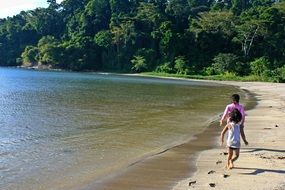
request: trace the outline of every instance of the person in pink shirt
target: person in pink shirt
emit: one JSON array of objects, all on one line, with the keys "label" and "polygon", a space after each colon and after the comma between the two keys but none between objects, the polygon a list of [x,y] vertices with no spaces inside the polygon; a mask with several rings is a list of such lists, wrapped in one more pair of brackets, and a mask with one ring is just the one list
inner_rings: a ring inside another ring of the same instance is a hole
[{"label": "person in pink shirt", "polygon": [[245,114],[244,108],[240,103],[239,105],[240,96],[238,94],[234,94],[230,97],[232,98],[232,103],[226,106],[226,107],[222,116],[220,120],[220,125],[221,127],[223,123],[226,119],[227,123],[230,121],[228,121],[230,113],[235,109],[236,109],[241,113],[242,117],[241,121],[239,122],[240,124],[240,130],[241,136],[245,144],[248,145],[248,143],[246,139],[245,138],[244,128]]}]

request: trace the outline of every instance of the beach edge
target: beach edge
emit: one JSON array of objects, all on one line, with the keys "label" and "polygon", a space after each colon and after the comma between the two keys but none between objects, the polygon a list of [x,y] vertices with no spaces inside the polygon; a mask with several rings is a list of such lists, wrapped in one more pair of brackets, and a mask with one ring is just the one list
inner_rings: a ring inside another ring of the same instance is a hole
[{"label": "beach edge", "polygon": [[212,149],[203,151],[199,155],[195,165],[197,169],[195,173],[187,178],[177,183],[172,190],[184,190],[189,188],[200,189],[206,189],[214,187],[217,189],[249,189],[253,190],[270,189],[278,190],[285,189],[284,175],[285,173],[285,149],[281,146],[285,144],[285,110],[284,105],[285,95],[285,84],[281,83],[249,82],[216,81],[211,82],[228,85],[233,85],[245,90],[249,91],[255,94],[258,99],[258,105],[253,109],[246,111],[247,115],[245,125],[245,132],[249,142],[249,146],[242,145],[240,157],[236,163],[236,167],[232,170],[227,170],[224,168],[226,157],[223,153],[226,149],[223,147],[216,147]]}]

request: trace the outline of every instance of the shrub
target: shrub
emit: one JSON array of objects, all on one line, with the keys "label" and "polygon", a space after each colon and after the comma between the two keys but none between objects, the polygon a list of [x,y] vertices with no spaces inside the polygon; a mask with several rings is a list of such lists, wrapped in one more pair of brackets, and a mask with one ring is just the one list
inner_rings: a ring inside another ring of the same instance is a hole
[{"label": "shrub", "polygon": [[27,46],[21,56],[23,64],[24,65],[29,66],[33,65],[37,63],[37,58],[39,55],[39,49],[37,47],[31,46]]},{"label": "shrub", "polygon": [[134,56],[134,57],[131,61],[131,62],[133,65],[132,70],[136,72],[141,72],[146,70],[147,68],[147,66],[145,58],[142,56]]},{"label": "shrub", "polygon": [[176,70],[178,75],[179,74],[187,74],[189,69],[188,68],[186,60],[185,62],[185,57],[183,56],[178,56],[177,58],[176,56],[174,63],[175,63],[174,67]]},{"label": "shrub", "polygon": [[270,63],[268,59],[264,57],[260,57],[260,58],[253,60],[255,61],[250,62],[250,67],[252,74],[262,77],[266,77],[270,74],[269,67]]},{"label": "shrub", "polygon": [[136,56],[140,56],[144,57],[147,65],[147,69],[150,70],[154,70],[156,65],[155,51],[152,49],[144,48],[142,48],[138,50],[137,51],[135,54]]},{"label": "shrub", "polygon": [[173,73],[173,68],[171,64],[171,62],[167,62],[162,65],[160,65],[156,68],[156,72],[167,73]]},{"label": "shrub", "polygon": [[238,70],[237,65],[238,59],[239,57],[234,54],[230,53],[219,53],[218,55],[213,58],[213,62],[212,67],[214,73],[217,74],[223,74],[227,72],[234,73],[239,73]]},{"label": "shrub", "polygon": [[217,74],[215,68],[212,66],[205,68],[203,72],[203,74],[208,75],[208,76],[211,75],[216,75]]},{"label": "shrub", "polygon": [[284,83],[285,81],[285,65],[279,68],[277,68],[276,76],[274,81],[276,82],[280,82]]}]

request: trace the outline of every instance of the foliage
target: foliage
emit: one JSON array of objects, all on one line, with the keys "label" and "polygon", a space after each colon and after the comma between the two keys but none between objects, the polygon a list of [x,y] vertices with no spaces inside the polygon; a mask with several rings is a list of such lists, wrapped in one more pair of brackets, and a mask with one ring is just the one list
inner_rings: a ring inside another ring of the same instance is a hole
[{"label": "foliage", "polygon": [[176,70],[178,75],[179,74],[187,74],[188,72],[188,68],[187,63],[185,59],[186,58],[182,56],[178,56],[177,58],[176,56],[174,63],[175,63],[174,67]]},{"label": "foliage", "polygon": [[111,35],[110,31],[106,30],[108,31],[103,30],[99,32],[95,35],[95,40],[96,44],[102,47],[107,48],[111,46],[112,40],[112,33]]},{"label": "foliage", "polygon": [[136,72],[142,72],[146,70],[147,68],[147,66],[145,58],[142,56],[134,56],[134,57],[131,61],[133,65],[132,70]]},{"label": "foliage", "polygon": [[285,80],[285,66],[280,67],[282,68],[277,68],[277,72],[275,76],[275,82],[283,82],[284,84]]},{"label": "foliage", "polygon": [[82,70],[128,72],[156,71],[162,73],[170,73],[179,75],[204,74],[208,77],[218,79],[222,78],[242,80],[260,80],[284,82],[285,48],[285,31],[285,1],[259,0],[250,1],[246,0],[147,0],[65,0],[59,4],[54,0],[48,0],[49,6],[45,8],[39,8],[22,12],[16,16],[0,19],[0,66],[7,66],[47,64],[55,68],[80,71]]},{"label": "foliage", "polygon": [[167,62],[163,64],[158,66],[156,69],[156,72],[163,73],[173,73],[174,70],[171,63],[169,62]]},{"label": "foliage", "polygon": [[213,62],[212,67],[215,74],[224,74],[228,72],[233,73],[237,73],[238,56],[235,55],[230,53],[219,53],[218,55],[213,58]]},{"label": "foliage", "polygon": [[268,59],[264,57],[260,57],[260,58],[253,60],[255,61],[250,62],[250,66],[252,73],[253,74],[261,77],[265,77],[269,71],[269,67],[270,63]]},{"label": "foliage", "polygon": [[24,65],[27,66],[36,65],[34,64],[38,61],[39,49],[37,47],[31,46],[27,46],[21,56],[22,60]]}]

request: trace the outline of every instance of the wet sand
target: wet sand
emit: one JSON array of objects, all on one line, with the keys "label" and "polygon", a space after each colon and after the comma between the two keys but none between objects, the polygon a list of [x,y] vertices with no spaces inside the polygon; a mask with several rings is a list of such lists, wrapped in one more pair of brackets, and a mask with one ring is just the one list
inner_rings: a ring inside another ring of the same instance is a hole
[{"label": "wet sand", "polygon": [[214,137],[218,135],[218,131],[216,129],[219,123],[213,123],[212,127],[208,127],[204,132],[195,136],[195,139],[189,142],[172,148],[147,158],[131,165],[122,172],[102,181],[98,182],[98,181],[88,187],[87,189],[94,189],[99,190],[103,189],[110,190],[134,189],[138,190],[145,189],[153,189],[160,190],[171,189],[179,179],[183,179],[184,178],[195,171],[195,161],[197,158],[198,152],[208,149],[213,148],[213,139],[208,137]]}]

